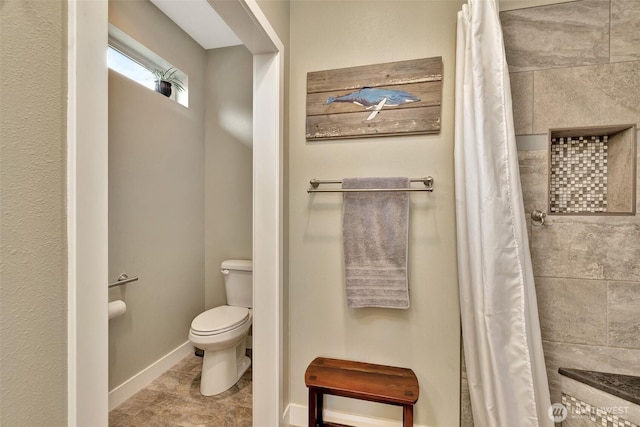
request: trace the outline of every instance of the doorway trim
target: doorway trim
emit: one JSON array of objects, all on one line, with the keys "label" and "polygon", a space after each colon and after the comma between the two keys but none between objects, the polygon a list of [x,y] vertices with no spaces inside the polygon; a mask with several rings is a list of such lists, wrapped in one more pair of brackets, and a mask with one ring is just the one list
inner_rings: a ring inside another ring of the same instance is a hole
[{"label": "doorway trim", "polygon": [[[108,24],[108,4],[106,0],[68,0],[68,97],[67,130],[67,226],[68,248],[68,319],[67,330],[68,426],[88,426],[108,426],[108,321],[107,317],[108,245],[108,87],[94,82],[106,82],[108,74],[106,60]],[[253,385],[253,420],[260,420],[261,425],[279,426],[282,422],[283,404],[282,329],[283,212],[282,203],[283,149],[284,47],[255,0],[207,0],[254,55],[253,158],[253,236],[254,294]]]}]

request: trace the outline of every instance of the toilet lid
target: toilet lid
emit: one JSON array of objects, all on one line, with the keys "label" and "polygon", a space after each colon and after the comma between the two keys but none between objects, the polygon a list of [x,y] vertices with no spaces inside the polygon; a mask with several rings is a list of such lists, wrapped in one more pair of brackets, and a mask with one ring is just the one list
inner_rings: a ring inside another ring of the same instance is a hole
[{"label": "toilet lid", "polygon": [[233,329],[246,322],[249,316],[249,309],[244,307],[226,306],[221,306],[206,311],[197,316],[192,322],[191,328],[194,333],[198,335],[211,335],[221,333]]}]

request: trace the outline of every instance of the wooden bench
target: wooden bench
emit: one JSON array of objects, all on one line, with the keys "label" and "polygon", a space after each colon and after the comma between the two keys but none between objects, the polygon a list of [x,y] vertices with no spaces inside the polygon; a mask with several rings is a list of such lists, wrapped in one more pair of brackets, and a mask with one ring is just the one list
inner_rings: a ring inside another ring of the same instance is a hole
[{"label": "wooden bench", "polygon": [[411,369],[351,361],[318,357],[311,362],[305,373],[305,383],[309,390],[309,427],[340,426],[336,424],[323,422],[323,396],[327,394],[399,406],[403,406],[403,427],[413,426],[413,406],[419,398],[419,386],[417,378]]}]

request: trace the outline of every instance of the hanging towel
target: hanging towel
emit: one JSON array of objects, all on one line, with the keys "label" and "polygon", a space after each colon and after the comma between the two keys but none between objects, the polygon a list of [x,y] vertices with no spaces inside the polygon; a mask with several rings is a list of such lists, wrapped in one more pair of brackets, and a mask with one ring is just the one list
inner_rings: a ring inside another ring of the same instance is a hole
[{"label": "hanging towel", "polygon": [[[348,307],[362,307],[409,308],[409,296],[407,267],[409,204],[409,192],[345,192],[343,207],[343,236],[347,303]],[[394,177],[390,178],[344,178],[342,189],[365,188],[410,188],[410,179],[405,177]]]}]

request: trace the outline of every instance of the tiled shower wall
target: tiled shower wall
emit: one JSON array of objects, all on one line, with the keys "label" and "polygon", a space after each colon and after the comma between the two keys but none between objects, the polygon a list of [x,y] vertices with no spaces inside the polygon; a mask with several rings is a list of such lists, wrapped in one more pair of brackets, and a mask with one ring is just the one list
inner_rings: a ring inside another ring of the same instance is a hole
[{"label": "tiled shower wall", "polygon": [[[591,126],[640,123],[640,0],[579,0],[574,2],[502,12],[501,17],[510,72],[515,125],[519,149],[520,171],[527,218],[534,208],[548,212],[547,135],[549,128]],[[560,402],[560,379],[557,370],[559,366],[640,376],[640,218],[636,216],[548,216],[544,226],[528,224],[545,358],[553,402]],[[468,391],[463,373],[461,426],[473,426],[469,408]]]}]

